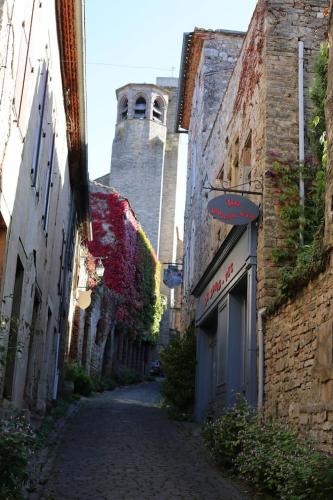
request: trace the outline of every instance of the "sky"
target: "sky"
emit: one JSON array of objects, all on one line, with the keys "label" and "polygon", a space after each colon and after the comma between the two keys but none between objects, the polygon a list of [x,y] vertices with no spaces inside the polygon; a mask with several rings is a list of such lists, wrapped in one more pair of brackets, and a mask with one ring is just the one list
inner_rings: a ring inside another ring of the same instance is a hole
[{"label": "sky", "polygon": [[87,112],[88,132],[89,168],[90,178],[94,179],[109,172],[110,168],[111,150],[116,118],[116,101],[115,90],[127,83],[155,83],[157,76],[178,76],[182,46],[183,33],[191,31],[196,27],[211,29],[226,29],[246,31],[257,1],[255,0],[86,0],[87,88],[88,114]]}]

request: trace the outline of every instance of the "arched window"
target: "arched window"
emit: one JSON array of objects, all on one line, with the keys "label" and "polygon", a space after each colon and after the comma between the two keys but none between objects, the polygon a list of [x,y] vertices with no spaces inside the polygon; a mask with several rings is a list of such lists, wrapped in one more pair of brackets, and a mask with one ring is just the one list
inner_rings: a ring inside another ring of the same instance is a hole
[{"label": "arched window", "polygon": [[145,101],[144,97],[139,97],[136,101],[134,111],[134,118],[137,118],[142,119],[146,118],[146,99]]},{"label": "arched window", "polygon": [[164,108],[163,104],[161,100],[157,98],[157,99],[154,100],[153,105],[153,118],[159,121],[163,122],[164,118]]},{"label": "arched window", "polygon": [[123,96],[120,102],[120,118],[123,120],[127,119],[128,115],[128,100],[126,96]]}]

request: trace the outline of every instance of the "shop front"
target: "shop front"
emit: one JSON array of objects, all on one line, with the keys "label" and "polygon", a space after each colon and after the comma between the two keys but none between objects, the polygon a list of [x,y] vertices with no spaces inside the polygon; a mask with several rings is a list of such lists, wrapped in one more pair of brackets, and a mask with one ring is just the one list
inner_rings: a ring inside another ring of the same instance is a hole
[{"label": "shop front", "polygon": [[218,412],[234,403],[236,394],[242,394],[252,406],[256,405],[257,394],[256,357],[256,258],[257,226],[255,222],[247,225],[234,226],[193,291],[193,295],[197,298],[196,314],[197,352],[196,391],[195,416],[198,421],[204,420],[211,409]]}]

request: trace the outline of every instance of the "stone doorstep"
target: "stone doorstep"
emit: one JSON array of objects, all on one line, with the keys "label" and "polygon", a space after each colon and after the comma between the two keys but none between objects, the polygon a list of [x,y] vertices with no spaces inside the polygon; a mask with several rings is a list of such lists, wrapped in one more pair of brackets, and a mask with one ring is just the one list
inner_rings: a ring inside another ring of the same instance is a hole
[{"label": "stone doorstep", "polygon": [[[52,468],[56,453],[65,431],[68,422],[79,410],[82,403],[86,398],[82,398],[72,404],[71,403],[65,416],[55,420],[54,425],[54,429],[51,430],[47,437],[45,445],[42,449],[37,452],[28,465],[28,470],[30,487],[26,485],[23,489],[22,494],[24,499],[35,500],[41,499],[44,488]],[[43,417],[39,417],[39,426],[37,423],[36,428],[40,427],[43,421]],[[27,491],[33,488],[33,491]]]}]

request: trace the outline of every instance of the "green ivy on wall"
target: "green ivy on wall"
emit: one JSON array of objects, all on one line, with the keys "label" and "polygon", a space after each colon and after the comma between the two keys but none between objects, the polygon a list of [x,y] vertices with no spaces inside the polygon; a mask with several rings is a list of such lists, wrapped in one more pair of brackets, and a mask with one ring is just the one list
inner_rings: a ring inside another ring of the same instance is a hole
[{"label": "green ivy on wall", "polygon": [[160,323],[164,309],[164,303],[163,298],[160,294],[160,265],[159,261],[152,258],[154,254],[151,244],[143,229],[139,225],[138,230],[137,250],[138,256],[138,279],[141,279],[142,287],[143,306],[141,315],[142,321],[141,329],[143,340],[147,342],[155,342],[159,336]]},{"label": "green ivy on wall", "polygon": [[[313,85],[310,91],[310,95],[314,108],[312,118],[309,125],[310,131],[310,144],[315,158],[302,165],[292,165],[277,161],[273,161],[272,170],[278,201],[278,211],[281,234],[283,238],[283,247],[272,250],[272,261],[281,265],[277,295],[268,309],[268,313],[273,313],[283,302],[294,295],[313,278],[325,269],[328,259],[328,252],[323,247],[323,236],[325,213],[325,192],[327,157],[327,147],[325,113],[325,103],[327,87],[327,74],[329,47],[328,43],[323,43],[315,65],[315,76]],[[305,188],[305,202],[304,209],[299,204],[299,180],[300,172],[304,180]],[[300,231],[302,232],[304,244],[300,244]]]}]

